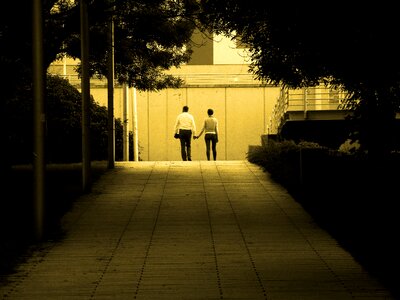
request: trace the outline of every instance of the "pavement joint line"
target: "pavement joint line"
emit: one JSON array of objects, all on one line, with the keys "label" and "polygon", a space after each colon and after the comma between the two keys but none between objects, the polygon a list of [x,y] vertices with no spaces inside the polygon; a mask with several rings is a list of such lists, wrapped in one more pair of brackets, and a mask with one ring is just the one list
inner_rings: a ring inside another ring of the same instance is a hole
[{"label": "pavement joint line", "polygon": [[[107,260],[107,262],[101,274],[99,279],[97,280],[94,288],[90,298],[94,300],[96,293],[99,286],[103,280],[104,276],[107,271],[114,256],[121,243],[123,237],[128,227],[132,220],[134,214],[139,204],[142,200],[142,196],[144,192],[145,189],[143,189],[139,197],[139,201],[136,202],[124,227],[121,233],[111,254]],[[149,183],[152,174],[154,170],[154,166],[149,173],[145,183]]]},{"label": "pavement joint line", "polygon": [[[61,223],[65,234],[62,238],[41,244],[28,254],[27,258],[0,288],[0,298],[21,300],[68,299],[194,299],[338,299],[342,300],[369,299],[394,299],[390,292],[326,231],[317,224],[310,215],[289,193],[258,166],[246,161],[204,161],[175,161],[116,163],[116,169],[106,173],[100,178],[91,194],[80,197]],[[260,287],[260,280],[264,287],[264,296]]]},{"label": "pavement joint line", "polygon": [[248,167],[248,163],[246,163],[246,165],[250,171],[257,179],[261,184],[261,185],[266,192],[266,193],[270,195],[273,200],[276,204],[283,213],[293,225],[300,234],[306,241],[310,247],[314,252],[319,259],[323,262],[325,266],[330,272],[335,279],[338,280],[345,289],[345,290],[351,294],[351,290],[347,285],[329,265],[327,262],[321,255],[310,241],[308,237],[299,227],[297,223],[293,221],[293,220],[276,200],[274,196],[270,192],[262,183],[259,177],[254,173],[252,169]]},{"label": "pavement joint line", "polygon": [[[210,210],[208,202],[208,197],[206,192],[206,188],[204,182],[204,176],[202,166],[200,163],[200,170],[203,181],[204,198],[207,209],[207,213],[211,238],[214,260],[216,272],[217,282],[219,294],[220,299],[223,299],[223,292],[221,284],[221,280],[219,268],[218,264],[218,260],[216,251],[214,234],[213,229],[210,213]],[[217,166],[214,167],[217,168]]]},{"label": "pavement joint line", "polygon": [[[167,184],[170,168],[171,170],[171,164],[169,164],[168,167],[166,178],[164,181],[164,184],[162,190],[163,190],[161,198],[160,198],[157,210],[156,216],[151,233],[150,239],[146,248],[142,266],[140,272],[139,278],[135,289],[134,295],[134,299],[137,299],[141,285],[141,284],[146,266],[150,251],[153,241],[154,235],[157,225],[161,208],[161,205],[164,199],[165,189]],[[152,173],[153,172],[156,165],[154,165],[152,169]]]},{"label": "pavement joint line", "polygon": [[[231,199],[231,197],[226,188],[226,184],[224,183],[223,182],[223,186],[226,196],[226,198],[233,213],[237,228],[238,228],[245,248],[250,262],[257,279],[258,284],[262,291],[265,300],[267,300],[267,293],[266,288],[263,283],[261,279],[254,260],[251,252],[249,248],[243,231],[241,226],[236,212],[233,206]],[[219,169],[217,166],[217,172],[221,178],[221,174]],[[248,164],[245,164],[246,168],[251,171],[254,177],[254,174],[247,165]]]}]

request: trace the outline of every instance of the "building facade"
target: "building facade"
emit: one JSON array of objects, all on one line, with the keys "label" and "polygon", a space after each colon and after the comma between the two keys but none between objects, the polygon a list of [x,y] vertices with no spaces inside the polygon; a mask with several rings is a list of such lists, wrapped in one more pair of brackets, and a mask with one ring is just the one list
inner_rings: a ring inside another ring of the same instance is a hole
[{"label": "building facade", "polygon": [[[240,160],[245,159],[250,145],[260,145],[262,135],[267,134],[272,111],[279,96],[280,88],[266,85],[254,79],[248,71],[249,59],[245,49],[238,47],[234,41],[218,36],[207,36],[197,32],[193,37],[194,52],[191,61],[187,64],[167,72],[184,79],[185,83],[180,89],[167,89],[157,92],[145,92],[120,86],[116,86],[114,93],[114,117],[122,120],[128,131],[132,131],[137,138],[139,154],[139,159],[149,161],[180,160],[180,144],[173,136],[176,116],[181,112],[184,105],[189,106],[189,111],[194,116],[198,132],[200,131],[208,108],[212,108],[219,123],[220,134],[217,148],[219,160]],[[48,73],[61,75],[66,78],[80,90],[80,81],[74,71],[74,67],[78,62],[69,59],[53,62]],[[100,105],[107,106],[107,81],[91,79],[91,94]],[[192,160],[206,160],[204,140],[201,138],[192,142]]]}]

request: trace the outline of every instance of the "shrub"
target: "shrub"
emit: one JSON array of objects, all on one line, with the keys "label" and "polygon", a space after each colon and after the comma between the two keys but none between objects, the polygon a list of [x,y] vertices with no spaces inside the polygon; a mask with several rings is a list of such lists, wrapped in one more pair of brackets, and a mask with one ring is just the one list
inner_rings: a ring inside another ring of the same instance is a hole
[{"label": "shrub", "polygon": [[[48,163],[63,163],[80,162],[82,159],[82,134],[81,119],[82,113],[81,102],[81,93],[66,80],[58,76],[48,75],[46,80],[47,84],[46,89],[46,125],[45,134],[46,142],[45,146],[46,154],[46,159]],[[22,164],[31,162],[32,156],[33,133],[31,129],[32,127],[32,100],[30,87],[28,87],[14,99],[7,103],[7,121],[10,125],[7,133],[9,158],[12,164]],[[108,118],[107,108],[99,105],[91,96],[90,103],[90,118],[91,160],[106,160],[108,148],[107,146],[108,142],[107,128]],[[121,159],[122,155],[122,120],[116,119],[115,124],[116,160]]]},{"label": "shrub", "polygon": [[400,166],[400,155],[394,152],[379,163],[377,168],[371,164],[366,153],[358,151],[331,150],[314,143],[304,142],[297,144],[290,141],[279,142],[269,141],[262,146],[252,147],[247,157],[249,161],[258,164],[289,191],[294,197],[313,217],[319,225],[327,230],[347,249],[372,272],[377,275],[399,294],[398,281],[398,271],[400,264],[398,257],[399,245],[393,237],[398,235],[398,205],[397,194],[398,178],[397,173]]},{"label": "shrub", "polygon": [[250,152],[248,153],[247,158],[250,162],[260,165],[264,170],[269,172],[274,179],[288,186],[298,185],[299,163],[299,155],[300,147],[293,141],[286,141],[278,142],[272,140],[262,146],[255,148]]}]

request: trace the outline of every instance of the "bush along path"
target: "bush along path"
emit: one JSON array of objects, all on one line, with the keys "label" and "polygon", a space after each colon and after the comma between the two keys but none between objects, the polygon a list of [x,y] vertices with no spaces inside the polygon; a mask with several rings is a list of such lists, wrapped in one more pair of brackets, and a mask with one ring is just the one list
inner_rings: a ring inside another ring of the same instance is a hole
[{"label": "bush along path", "polygon": [[400,158],[399,154],[394,154],[381,163],[377,168],[371,168],[366,155],[346,153],[331,150],[312,143],[304,143],[296,144],[290,141],[283,142],[269,142],[268,145],[253,147],[248,154],[248,160],[259,165],[287,189],[294,197],[313,217],[320,226],[326,229],[329,233],[373,274],[377,277],[400,298],[400,275],[398,271],[400,267],[400,247],[397,238],[399,234],[398,213],[398,193],[396,189],[399,180]]}]

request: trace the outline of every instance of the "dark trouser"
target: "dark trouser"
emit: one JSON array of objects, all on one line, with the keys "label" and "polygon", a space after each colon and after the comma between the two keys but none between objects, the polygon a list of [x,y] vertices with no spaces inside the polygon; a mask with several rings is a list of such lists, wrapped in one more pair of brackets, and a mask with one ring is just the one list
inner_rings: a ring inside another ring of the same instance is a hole
[{"label": "dark trouser", "polygon": [[192,131],[190,130],[179,129],[179,136],[181,147],[181,152],[182,160],[184,161],[188,160],[191,161],[191,141]]},{"label": "dark trouser", "polygon": [[210,146],[211,144],[213,155],[213,159],[216,160],[217,154],[216,148],[217,140],[217,135],[215,134],[205,134],[205,135],[206,150],[207,160],[210,160]]}]

